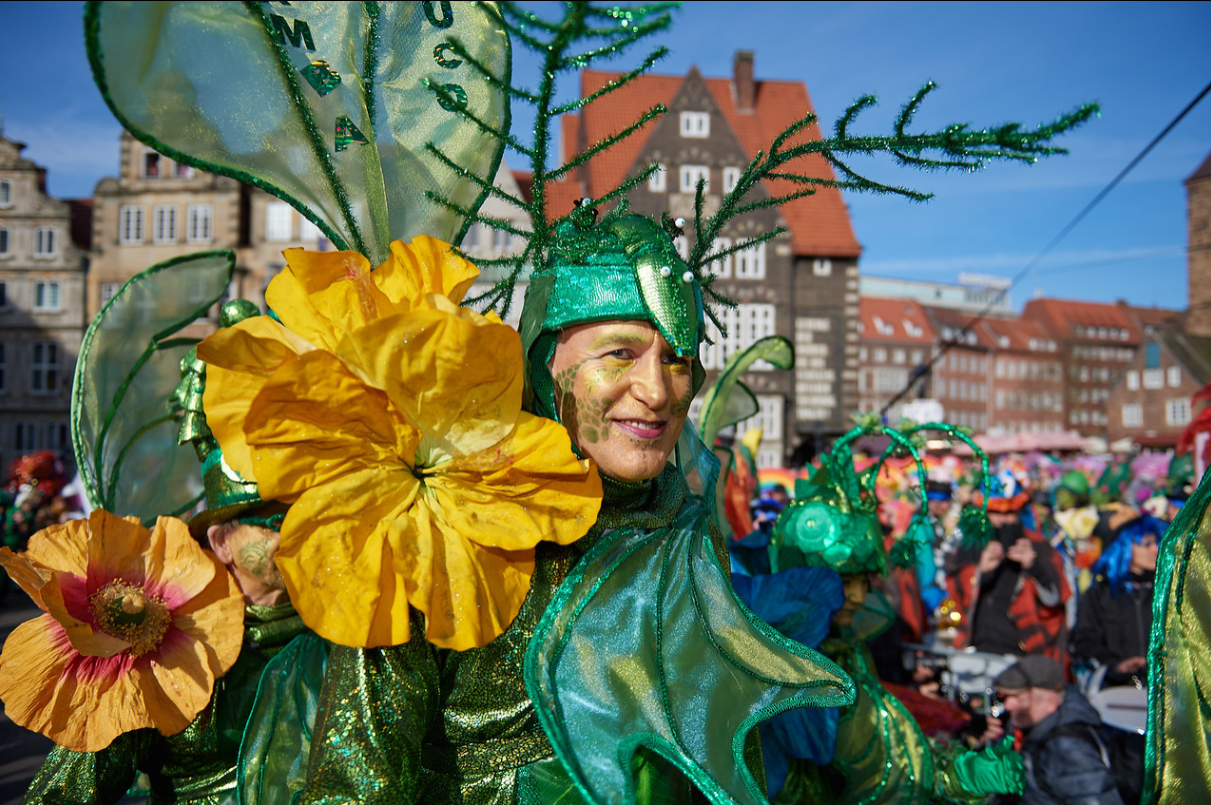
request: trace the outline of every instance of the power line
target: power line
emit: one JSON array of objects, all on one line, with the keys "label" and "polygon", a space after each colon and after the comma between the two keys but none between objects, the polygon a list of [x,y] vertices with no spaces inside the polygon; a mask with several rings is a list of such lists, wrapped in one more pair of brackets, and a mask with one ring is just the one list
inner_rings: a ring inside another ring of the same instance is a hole
[{"label": "power line", "polygon": [[920,378],[929,373],[952,346],[961,345],[962,339],[1000,303],[1002,299],[1044,259],[1150,152],[1211,90],[1210,82],[1203,89],[1136,157],[1070,221],[1059,232],[1024,268],[1015,275],[1009,284],[991,299],[989,303],[950,340],[942,342],[940,349],[927,363],[915,369],[904,387],[881,408],[880,415],[886,415],[891,408],[908,394]]}]

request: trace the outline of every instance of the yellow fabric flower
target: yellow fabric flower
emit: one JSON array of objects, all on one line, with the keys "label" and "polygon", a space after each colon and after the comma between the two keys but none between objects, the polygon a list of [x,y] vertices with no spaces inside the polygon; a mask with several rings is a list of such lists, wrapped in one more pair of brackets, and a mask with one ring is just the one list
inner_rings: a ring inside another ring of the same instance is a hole
[{"label": "yellow fabric flower", "polygon": [[408,604],[426,614],[426,639],[438,646],[462,650],[487,644],[513,621],[529,588],[537,542],[548,540],[566,545],[582,536],[595,521],[601,499],[601,481],[589,462],[576,459],[563,426],[521,411],[522,346],[515,330],[432,294],[420,309],[378,320],[345,336],[335,354],[320,349],[286,360],[254,400],[244,426],[262,496],[295,501],[283,524],[277,561],[296,607],[311,629],[337,643],[368,647],[400,644],[410,640]]},{"label": "yellow fabric flower", "polygon": [[121,518],[98,509],[88,518],[50,527],[34,535],[23,555],[0,547],[0,563],[46,614],[14,628],[0,654],[0,692],[8,717],[21,726],[41,733],[68,749],[90,752],[107,747],[120,733],[153,726],[166,736],[182,731],[210,701],[215,679],[225,674],[239,656],[243,638],[243,596],[224,567],[192,539],[186,524],[174,518],[160,517],[152,531],[142,527],[136,518]]},{"label": "yellow fabric flower", "polygon": [[402,644],[410,639],[409,604],[426,615],[426,638],[435,645],[461,650],[487,644],[512,623],[529,588],[536,545],[544,539],[566,545],[584,535],[594,522],[601,502],[601,481],[590,462],[577,459],[562,425],[522,412],[523,360],[519,335],[498,319],[456,306],[479,271],[439,241],[420,237],[410,245],[392,244],[392,259],[372,272],[358,254],[285,252],[291,268],[271,282],[266,299],[283,324],[259,316],[217,333],[198,346],[198,355],[209,364],[205,403],[208,420],[230,467],[258,483],[261,496],[293,503],[282,529],[277,562],[296,608],[310,628],[335,643],[367,647]]},{"label": "yellow fabric flower", "polygon": [[417,236],[411,244],[391,243],[391,258],[371,272],[368,260],[357,252],[309,252],[299,248],[283,251],[288,266],[268,284],[265,299],[282,323],[266,317],[254,317],[229,328],[221,329],[198,346],[197,355],[208,364],[204,405],[209,426],[222,446],[226,463],[246,479],[256,480],[243,431],[243,421],[250,401],[287,356],[294,356],[317,348],[334,351],[343,335],[379,318],[405,312],[421,304],[427,293],[439,293],[457,305],[480,273],[476,267],[452,251],[450,245],[428,236]]}]

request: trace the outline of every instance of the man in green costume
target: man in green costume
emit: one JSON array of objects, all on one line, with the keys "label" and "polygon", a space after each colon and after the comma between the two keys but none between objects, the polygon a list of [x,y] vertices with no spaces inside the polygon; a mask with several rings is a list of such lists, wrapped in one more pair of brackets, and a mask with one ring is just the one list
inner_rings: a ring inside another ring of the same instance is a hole
[{"label": "man in green costume", "polygon": [[[222,453],[206,425],[202,405],[204,367],[191,350],[181,362],[183,379],[175,394],[186,413],[179,436],[181,442],[193,442],[201,460],[207,508],[189,521],[191,535],[208,546],[231,573],[246,598],[244,646],[235,664],[216,684],[210,703],[183,732],[166,737],[151,728],[125,733],[100,752],[84,753],[57,747],[52,750],[23,799],[23,804],[110,805],[125,796],[141,773],[146,774],[148,804],[235,805],[241,801],[238,792],[240,751],[265,666],[294,638],[307,630],[289,601],[284,582],[273,561],[279,542],[278,530],[287,506],[260,498],[256,484],[243,480],[223,462]],[[224,325],[256,311],[251,303],[238,301],[223,308]]]},{"label": "man in green costume", "polygon": [[527,393],[532,411],[565,423],[579,452],[595,461],[603,476],[605,499],[597,522],[585,537],[568,546],[541,542],[529,594],[515,620],[501,636],[484,647],[461,652],[436,648],[425,642],[421,616],[413,610],[413,640],[402,646],[378,649],[334,648],[323,689],[304,803],[764,802],[754,724],[787,707],[843,703],[852,695],[845,675],[813,652],[789,643],[744,610],[730,588],[720,536],[685,476],[713,484],[711,457],[691,433],[682,434],[691,399],[704,377],[695,359],[703,325],[699,281],[677,254],[670,235],[650,219],[627,215],[596,223],[587,218],[560,226],[550,260],[531,279],[520,330],[528,362]]}]

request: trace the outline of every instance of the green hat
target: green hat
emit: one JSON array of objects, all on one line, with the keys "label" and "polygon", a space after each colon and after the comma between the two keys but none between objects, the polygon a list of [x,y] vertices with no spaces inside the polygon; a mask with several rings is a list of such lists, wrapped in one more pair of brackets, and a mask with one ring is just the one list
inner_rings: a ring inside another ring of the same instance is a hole
[{"label": "green hat", "polygon": [[[225,522],[269,505],[282,506],[259,497],[256,483],[243,478],[223,460],[222,450],[207,424],[203,405],[206,377],[206,364],[196,357],[196,349],[190,349],[180,361],[182,380],[173,394],[184,413],[178,435],[178,444],[192,443],[202,463],[202,474],[206,508],[191,518],[188,524],[192,535],[200,540],[211,525]],[[221,326],[227,327],[260,313],[255,304],[246,300],[234,300],[222,306],[220,318]]]},{"label": "green hat", "polygon": [[1101,506],[1120,498],[1126,486],[1132,479],[1132,472],[1130,466],[1127,462],[1115,462],[1106,467],[1096,484],[1096,503]]},{"label": "green hat", "polygon": [[[559,330],[573,325],[614,320],[642,320],[651,322],[681,357],[696,356],[703,333],[704,313],[700,280],[680,256],[669,232],[659,223],[642,215],[628,214],[594,222],[595,211],[582,204],[582,213],[558,224],[546,263],[532,274],[521,316],[520,331],[527,360],[529,401],[535,414],[558,420],[554,399],[554,383],[548,368]],[[698,362],[694,363],[694,391],[700,387],[706,376]]]},{"label": "green hat", "polygon": [[1194,465],[1192,452],[1188,452],[1178,456],[1174,456],[1170,462],[1166,480],[1165,493],[1166,497],[1175,501],[1186,501],[1190,495],[1190,487],[1195,481]]},{"label": "green hat", "polygon": [[883,544],[883,533],[875,515],[858,510],[844,511],[835,498],[819,497],[812,499],[797,499],[788,504],[775,523],[771,551],[776,542],[778,570],[795,566],[828,567],[843,575],[872,573],[881,574],[887,570],[887,556]]},{"label": "green hat", "polygon": [[1089,494],[1089,485],[1087,477],[1084,473],[1078,470],[1071,470],[1063,474],[1059,482],[1060,487],[1070,491],[1079,497],[1083,497],[1087,498]]}]

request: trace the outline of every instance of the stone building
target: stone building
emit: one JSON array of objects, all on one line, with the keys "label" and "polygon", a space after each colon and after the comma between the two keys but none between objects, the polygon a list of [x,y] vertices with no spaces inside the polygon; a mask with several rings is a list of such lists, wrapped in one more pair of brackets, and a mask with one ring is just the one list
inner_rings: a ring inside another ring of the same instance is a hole
[{"label": "stone building", "polygon": [[263,306],[264,291],[271,279],[286,266],[281,251],[297,246],[320,251],[332,248],[318,228],[286,203],[261,190],[232,179],[196,170],[162,155],[122,131],[118,176],[101,179],[94,192],[87,309],[90,320],[119,288],[134,275],[164,260],[200,251],[226,249],[236,251],[236,265],[228,298],[246,298]]},{"label": "stone building", "polygon": [[20,155],[25,145],[0,136],[0,473],[6,475],[9,461],[20,455],[42,449],[56,450],[70,466],[72,460],[69,421],[72,374],[85,326],[85,295],[86,255],[71,242],[72,219],[69,203],[48,197],[44,169]]},{"label": "stone building", "polygon": [[[796,367],[792,373],[771,372],[759,364],[743,378],[757,396],[762,411],[753,421],[765,433],[758,465],[799,464],[849,427],[849,414],[857,407],[858,331],[858,245],[840,191],[830,187],[775,208],[752,211],[729,221],[712,250],[722,250],[783,225],[789,231],[713,263],[717,288],[738,303],[737,309],[721,311],[727,335],[708,327],[712,341],[699,354],[710,380],[730,356],[766,335],[783,335],[796,346]],[[553,215],[566,214],[576,198],[601,196],[655,163],[661,169],[628,196],[634,210],[657,217],[666,212],[692,222],[695,190],[699,179],[706,180],[706,213],[715,212],[750,160],[786,127],[813,111],[806,87],[800,82],[755,79],[752,52],[737,52],[731,78],[705,78],[695,67],[685,76],[645,75],[561,121],[564,163],[578,151],[612,133],[659,102],[670,112],[549,187]],[[615,73],[582,71],[581,97],[588,97],[619,76]],[[807,157],[794,171],[831,180],[835,176],[823,157]],[[695,245],[692,223],[678,244],[685,254]],[[757,188],[749,199],[769,198],[770,187]],[[813,125],[805,136],[819,138],[819,128]]]}]

